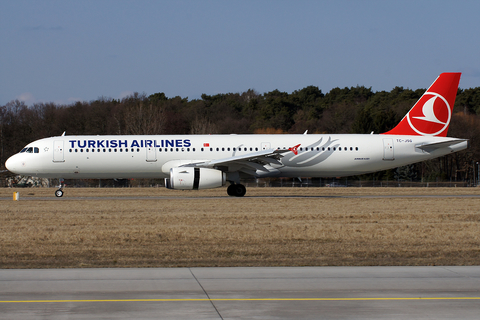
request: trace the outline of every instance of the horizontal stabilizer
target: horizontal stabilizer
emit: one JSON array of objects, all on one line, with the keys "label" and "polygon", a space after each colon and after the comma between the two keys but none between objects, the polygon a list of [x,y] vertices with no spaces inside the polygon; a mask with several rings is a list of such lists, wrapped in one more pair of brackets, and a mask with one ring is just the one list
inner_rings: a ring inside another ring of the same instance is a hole
[{"label": "horizontal stabilizer", "polygon": [[447,147],[452,146],[466,141],[470,141],[467,139],[454,139],[456,140],[451,140],[439,142],[423,144],[421,145],[416,145],[417,148],[424,150],[428,152],[438,149]]}]

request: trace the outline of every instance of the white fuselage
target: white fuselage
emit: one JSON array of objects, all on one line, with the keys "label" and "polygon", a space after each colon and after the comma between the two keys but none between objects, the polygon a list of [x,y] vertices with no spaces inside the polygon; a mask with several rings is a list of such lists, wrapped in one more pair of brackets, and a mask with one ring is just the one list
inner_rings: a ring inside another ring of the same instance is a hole
[{"label": "white fuselage", "polygon": [[[312,134],[288,135],[159,135],[139,136],[135,135],[87,136],[62,136],[47,138],[35,141],[25,147],[38,152],[24,152],[16,154],[7,160],[6,165],[10,171],[20,174],[51,178],[96,178],[100,179],[117,178],[168,178],[170,169],[179,166],[250,154],[263,150],[276,149],[287,150],[298,145],[298,155],[291,151],[285,151],[278,160],[264,166],[265,169],[242,172],[242,165],[234,162],[219,166],[221,170],[228,173],[237,171],[257,177],[335,177],[362,174],[401,166],[437,157],[467,148],[468,142],[460,139],[440,137],[424,136],[342,134],[321,135]],[[426,151],[418,146],[422,145],[459,140],[447,146]]]}]

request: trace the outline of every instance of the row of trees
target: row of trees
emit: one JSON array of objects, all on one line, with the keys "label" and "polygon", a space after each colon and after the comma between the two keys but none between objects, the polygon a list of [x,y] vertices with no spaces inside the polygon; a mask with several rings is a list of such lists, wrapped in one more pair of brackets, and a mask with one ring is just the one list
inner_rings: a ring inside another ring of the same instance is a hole
[{"label": "row of trees", "polygon": [[[69,135],[98,134],[198,134],[258,133],[302,133],[306,130],[311,133],[382,133],[394,127],[423,93],[424,89],[413,90],[397,87],[390,91],[372,92],[371,88],[360,86],[348,88],[335,88],[324,94],[318,87],[309,86],[290,94],[276,90],[262,94],[252,90],[241,93],[232,93],[213,95],[202,95],[200,99],[189,100],[179,97],[167,98],[163,92],[150,95],[136,93],[120,100],[102,97],[94,101],[64,105],[52,103],[38,103],[28,106],[16,99],[0,107],[0,162],[3,169],[5,160],[33,140],[62,134],[65,130]],[[448,136],[470,139],[471,148],[466,151],[408,168],[410,179],[469,179],[473,173],[472,162],[480,160],[479,140],[480,136],[480,87],[463,90],[459,89]],[[387,178],[395,179],[393,170],[376,174],[375,179]]]}]

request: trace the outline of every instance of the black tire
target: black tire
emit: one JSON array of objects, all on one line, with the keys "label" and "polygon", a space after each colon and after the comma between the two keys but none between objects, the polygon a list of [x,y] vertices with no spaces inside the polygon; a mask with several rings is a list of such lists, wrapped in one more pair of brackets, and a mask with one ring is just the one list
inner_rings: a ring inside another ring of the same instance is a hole
[{"label": "black tire", "polygon": [[59,189],[55,191],[55,196],[58,197],[62,197],[63,195],[63,191],[60,189]]},{"label": "black tire", "polygon": [[246,193],[246,189],[244,185],[240,184],[236,184],[235,187],[234,192],[234,196],[239,197],[243,197]]},{"label": "black tire", "polygon": [[230,196],[234,196],[234,186],[236,185],[232,184],[228,186],[227,189],[227,194]]},{"label": "black tire", "polygon": [[246,194],[246,189],[244,185],[240,184],[231,184],[227,189],[227,193],[229,196],[242,197]]}]

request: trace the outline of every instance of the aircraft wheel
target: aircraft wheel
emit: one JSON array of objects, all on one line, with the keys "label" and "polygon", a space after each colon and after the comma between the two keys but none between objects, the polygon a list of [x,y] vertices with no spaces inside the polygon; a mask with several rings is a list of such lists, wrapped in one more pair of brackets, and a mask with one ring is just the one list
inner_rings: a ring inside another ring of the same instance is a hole
[{"label": "aircraft wheel", "polygon": [[227,194],[230,196],[243,197],[246,193],[246,189],[244,185],[240,184],[231,184],[227,189]]},{"label": "aircraft wheel", "polygon": [[227,189],[227,194],[230,196],[234,196],[234,192],[233,190],[235,185],[233,184],[232,184],[228,186]]},{"label": "aircraft wheel", "polygon": [[59,189],[55,191],[55,196],[58,197],[62,197],[63,195],[63,191],[60,189]]},{"label": "aircraft wheel", "polygon": [[246,190],[245,186],[241,184],[237,184],[236,186],[235,184],[234,195],[237,197],[242,197],[246,194]]}]

